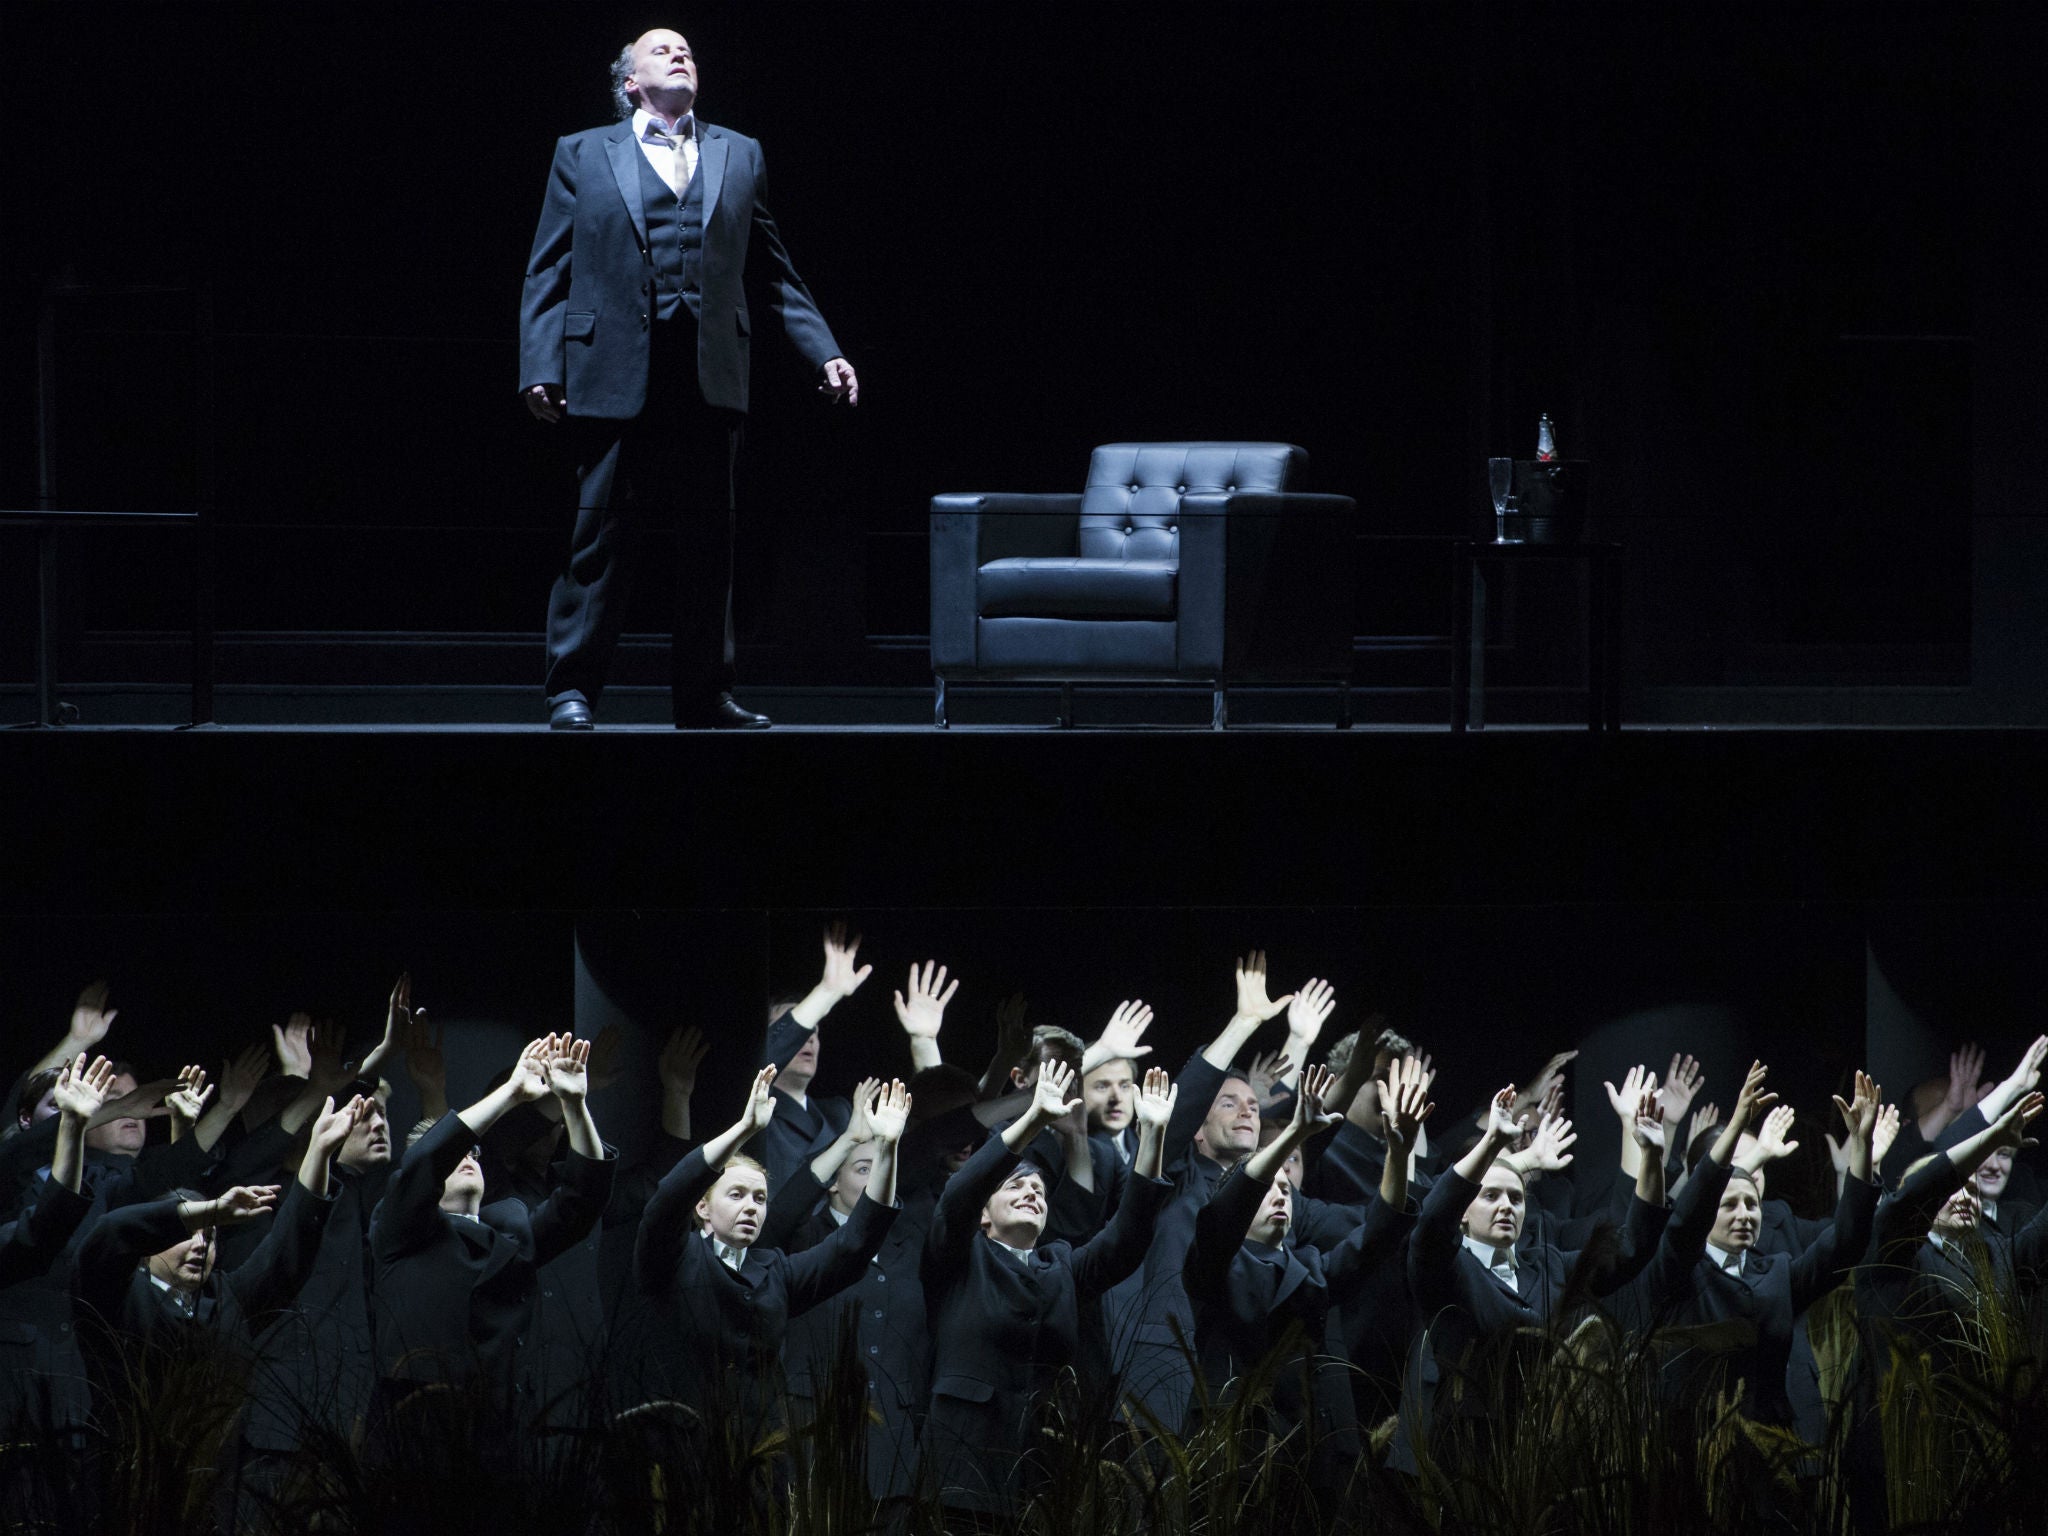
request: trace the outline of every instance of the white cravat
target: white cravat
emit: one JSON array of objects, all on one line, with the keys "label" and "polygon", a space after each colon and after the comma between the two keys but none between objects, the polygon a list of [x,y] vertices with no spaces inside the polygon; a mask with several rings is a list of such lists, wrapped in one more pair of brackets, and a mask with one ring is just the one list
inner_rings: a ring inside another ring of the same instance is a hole
[{"label": "white cravat", "polygon": [[642,108],[636,110],[632,121],[634,133],[642,152],[650,165],[674,191],[679,199],[683,196],[695,171],[698,159],[698,148],[694,113],[685,114],[672,133],[659,117]]},{"label": "white cravat", "polygon": [[1742,1276],[1744,1264],[1744,1250],[1726,1250],[1710,1242],[1705,1245],[1707,1253],[1718,1269],[1737,1277]]},{"label": "white cravat", "polygon": [[1500,1248],[1476,1240],[1467,1235],[1463,1240],[1466,1247],[1481,1264],[1511,1289],[1518,1289],[1515,1253],[1513,1248]]}]

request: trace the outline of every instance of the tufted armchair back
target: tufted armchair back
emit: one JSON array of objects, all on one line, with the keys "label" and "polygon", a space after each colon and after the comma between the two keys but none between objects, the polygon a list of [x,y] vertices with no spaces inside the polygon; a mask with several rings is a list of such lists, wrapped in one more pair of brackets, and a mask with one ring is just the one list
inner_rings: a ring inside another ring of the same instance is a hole
[{"label": "tufted armchair back", "polygon": [[1306,472],[1306,453],[1291,444],[1268,442],[1110,443],[1094,449],[1081,505],[1078,554],[1084,559],[1169,561],[1178,558],[1181,497],[1190,492],[1285,491]]}]

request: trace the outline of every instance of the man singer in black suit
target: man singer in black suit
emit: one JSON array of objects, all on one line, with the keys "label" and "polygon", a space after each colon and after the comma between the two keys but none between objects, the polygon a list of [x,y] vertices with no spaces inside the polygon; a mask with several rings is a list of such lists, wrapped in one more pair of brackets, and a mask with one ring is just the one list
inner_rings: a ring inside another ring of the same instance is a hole
[{"label": "man singer in black suit", "polygon": [[855,405],[858,381],[791,261],[764,202],[765,168],[758,141],[695,117],[698,66],[684,37],[657,28],[638,38],[612,66],[617,123],[559,139],[524,285],[520,332],[520,389],[534,417],[567,432],[580,489],[569,558],[554,587],[549,610],[546,690],[553,729],[588,729],[626,612],[635,525],[655,516],[672,518],[680,536],[672,672],[674,720],[678,727],[759,728],[770,723],[732,700],[734,647],[730,608],[734,466],[748,399],[750,315],[743,283],[751,261],[785,337],[819,371],[821,392]]}]

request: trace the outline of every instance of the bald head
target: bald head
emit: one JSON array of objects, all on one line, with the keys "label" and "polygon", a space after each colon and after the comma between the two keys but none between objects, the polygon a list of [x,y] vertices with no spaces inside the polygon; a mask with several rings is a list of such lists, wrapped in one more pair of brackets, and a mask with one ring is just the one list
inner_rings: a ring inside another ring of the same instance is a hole
[{"label": "bald head", "polygon": [[620,58],[624,69],[616,84],[630,107],[647,109],[671,122],[693,109],[698,86],[697,64],[686,39],[673,29],[655,28],[641,35]]}]

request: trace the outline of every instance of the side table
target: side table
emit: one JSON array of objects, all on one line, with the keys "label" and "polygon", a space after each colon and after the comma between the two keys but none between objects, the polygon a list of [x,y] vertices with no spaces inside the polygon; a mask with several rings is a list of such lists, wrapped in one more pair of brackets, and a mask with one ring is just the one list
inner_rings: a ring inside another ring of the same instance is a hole
[{"label": "side table", "polygon": [[1620,580],[1622,545],[1610,542],[1585,542],[1570,544],[1506,544],[1460,539],[1453,549],[1454,596],[1453,600],[1451,729],[1455,732],[1484,728],[1484,656],[1487,598],[1486,566],[1491,563],[1518,563],[1565,560],[1584,561],[1587,566],[1588,730],[1611,731],[1620,729]]}]

